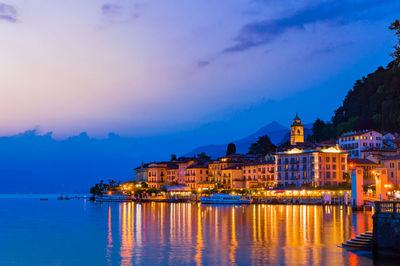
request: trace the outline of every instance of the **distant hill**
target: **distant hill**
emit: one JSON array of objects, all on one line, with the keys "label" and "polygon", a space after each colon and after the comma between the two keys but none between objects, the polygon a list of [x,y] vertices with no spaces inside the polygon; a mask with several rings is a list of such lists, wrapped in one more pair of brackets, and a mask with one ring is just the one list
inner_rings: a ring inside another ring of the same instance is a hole
[{"label": "distant hill", "polygon": [[[237,153],[247,153],[249,146],[253,143],[257,141],[260,136],[268,135],[271,140],[275,145],[279,145],[284,142],[290,139],[290,129],[282,125],[275,121],[274,121],[261,128],[254,133],[248,136],[238,140],[232,141],[236,146]],[[217,158],[225,155],[227,146],[229,142],[222,144],[217,144],[202,146],[195,149],[184,155],[187,156],[193,156],[198,154],[204,152],[213,158]],[[306,137],[311,134],[311,130],[312,124],[306,124],[304,130]]]}]

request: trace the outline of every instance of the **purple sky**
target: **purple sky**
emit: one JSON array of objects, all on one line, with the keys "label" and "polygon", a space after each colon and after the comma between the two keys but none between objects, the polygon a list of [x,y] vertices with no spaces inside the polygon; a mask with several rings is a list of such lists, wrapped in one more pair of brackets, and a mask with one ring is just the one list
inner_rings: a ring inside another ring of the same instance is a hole
[{"label": "purple sky", "polygon": [[184,0],[146,1],[123,0],[106,1],[94,0],[66,1],[0,0],[0,100],[0,135],[8,135],[39,126],[42,132],[53,131],[55,136],[61,138],[86,130],[90,136],[102,137],[111,131],[124,136],[139,136],[158,135],[192,131],[200,134],[210,126],[218,129],[217,135],[235,137],[244,136],[274,119],[287,126],[297,110],[305,122],[312,122],[318,117],[328,120],[356,80],[391,61],[389,55],[394,43],[394,36],[386,27],[400,16],[400,1],[372,0],[344,1],[275,1],[271,0],[229,1]]}]

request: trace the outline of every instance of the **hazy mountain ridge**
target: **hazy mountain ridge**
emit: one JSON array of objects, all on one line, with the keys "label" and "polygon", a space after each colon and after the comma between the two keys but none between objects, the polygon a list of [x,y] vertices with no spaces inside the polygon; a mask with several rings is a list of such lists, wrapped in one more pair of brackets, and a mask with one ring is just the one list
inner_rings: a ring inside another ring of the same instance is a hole
[{"label": "hazy mountain ridge", "polygon": [[[286,127],[275,121],[274,121],[261,128],[254,133],[249,135],[248,136],[238,140],[232,141],[236,146],[237,153],[247,153],[249,146],[253,143],[257,141],[260,136],[268,135],[273,143],[276,145],[279,145],[286,141],[290,139],[290,129]],[[184,155],[187,156],[193,156],[198,154],[204,152],[213,158],[217,158],[225,155],[228,143],[221,144],[216,144],[201,146]],[[305,124],[304,128],[305,138],[312,133],[311,129],[312,124]]]}]

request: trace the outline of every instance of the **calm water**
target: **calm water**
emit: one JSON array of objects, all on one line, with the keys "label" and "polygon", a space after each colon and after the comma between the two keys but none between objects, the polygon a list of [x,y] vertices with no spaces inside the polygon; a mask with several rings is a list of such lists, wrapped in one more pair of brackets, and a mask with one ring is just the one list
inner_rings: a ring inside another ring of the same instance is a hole
[{"label": "calm water", "polygon": [[179,265],[188,264],[213,264],[232,265],[279,264],[372,265],[373,261],[367,254],[348,252],[335,246],[356,235],[372,228],[371,212],[352,213],[348,208],[338,207],[264,205],[236,206],[207,206],[199,204],[177,204],[155,203],[142,204],[126,203],[95,203],[85,200],[59,201],[53,198],[43,202],[38,199],[0,198],[0,264],[47,265],[111,265],[150,264],[154,265],[169,264]]}]

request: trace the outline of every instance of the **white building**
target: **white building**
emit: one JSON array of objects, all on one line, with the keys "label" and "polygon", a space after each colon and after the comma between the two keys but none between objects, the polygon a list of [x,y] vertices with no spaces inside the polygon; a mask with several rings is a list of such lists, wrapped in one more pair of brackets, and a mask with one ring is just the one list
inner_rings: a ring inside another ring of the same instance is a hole
[{"label": "white building", "polygon": [[374,130],[367,130],[369,131],[354,132],[344,133],[339,139],[339,148],[346,150],[351,158],[361,158],[361,151],[368,148],[378,147],[381,148],[383,144],[382,143],[382,134]]}]

